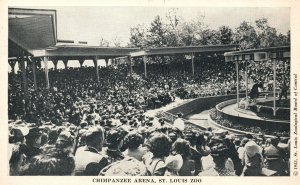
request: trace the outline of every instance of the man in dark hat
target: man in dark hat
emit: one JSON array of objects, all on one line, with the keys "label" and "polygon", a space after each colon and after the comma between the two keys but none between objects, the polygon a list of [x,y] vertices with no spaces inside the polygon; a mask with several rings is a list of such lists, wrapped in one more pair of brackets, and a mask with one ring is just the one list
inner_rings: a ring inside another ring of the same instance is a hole
[{"label": "man in dark hat", "polygon": [[123,154],[120,149],[122,148],[123,144],[123,140],[126,134],[124,134],[124,130],[120,129],[113,129],[108,132],[106,140],[107,147],[104,151],[105,155],[109,156],[108,157],[109,164],[124,159],[125,156]]},{"label": "man in dark hat", "polygon": [[284,175],[284,166],[283,151],[282,149],[278,147],[279,139],[280,138],[271,138],[271,145],[267,147],[263,150],[263,155],[265,159],[265,165],[267,169],[272,170],[277,172],[277,175]]},{"label": "man in dark hat", "polygon": [[41,130],[37,127],[34,127],[30,129],[28,135],[26,137],[26,144],[25,155],[29,158],[31,158],[39,154],[41,150],[40,148],[41,146],[41,138],[42,134]]},{"label": "man in dark hat", "polygon": [[222,137],[214,136],[209,144],[209,146],[211,150],[211,155],[215,164],[215,166],[211,168],[200,173],[199,176],[235,176],[235,172],[233,168],[234,167],[229,167],[226,163],[230,155],[230,150],[228,146]]},{"label": "man in dark hat", "polygon": [[86,145],[77,149],[75,156],[75,175],[90,176],[94,176],[98,175],[101,170],[106,166],[108,165],[108,162],[104,155],[100,154],[101,151],[103,146],[104,140],[104,131],[102,127],[98,126],[96,127],[91,127],[85,134]]}]

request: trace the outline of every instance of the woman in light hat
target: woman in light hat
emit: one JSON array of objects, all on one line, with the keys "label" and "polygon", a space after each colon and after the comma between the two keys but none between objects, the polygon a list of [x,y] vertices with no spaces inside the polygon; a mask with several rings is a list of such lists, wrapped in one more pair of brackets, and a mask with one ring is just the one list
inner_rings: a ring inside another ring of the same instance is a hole
[{"label": "woman in light hat", "polygon": [[211,155],[213,159],[214,165],[214,166],[210,168],[203,171],[204,172],[199,173],[199,176],[235,176],[235,172],[233,166],[234,165],[228,165],[228,159],[230,155],[229,147],[227,145],[222,138],[218,137],[213,137],[211,140],[211,142],[209,144],[211,151]]},{"label": "woman in light hat", "polygon": [[179,170],[182,168],[183,164],[183,160],[181,155],[179,154],[175,154],[177,155],[169,155],[165,160],[166,171],[164,175],[165,176],[179,176]]},{"label": "woman in light hat", "polygon": [[263,160],[261,147],[256,144],[252,139],[245,144],[245,150],[242,162],[243,162],[244,166],[243,172],[243,176],[260,176],[262,172]]}]

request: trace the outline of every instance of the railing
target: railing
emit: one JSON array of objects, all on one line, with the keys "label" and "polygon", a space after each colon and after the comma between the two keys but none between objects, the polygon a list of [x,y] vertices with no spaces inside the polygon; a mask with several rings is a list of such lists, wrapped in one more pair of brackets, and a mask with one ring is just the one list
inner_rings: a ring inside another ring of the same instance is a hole
[{"label": "railing", "polygon": [[[163,117],[165,121],[166,121],[170,124],[173,125],[174,122],[177,118],[177,116],[171,113],[167,112],[163,112],[158,116],[156,117]],[[189,126],[203,130],[206,130],[206,128],[199,125],[195,124],[190,121],[186,119],[182,118],[182,119],[185,123],[186,126]],[[208,119],[200,119],[205,121],[208,122]]]}]

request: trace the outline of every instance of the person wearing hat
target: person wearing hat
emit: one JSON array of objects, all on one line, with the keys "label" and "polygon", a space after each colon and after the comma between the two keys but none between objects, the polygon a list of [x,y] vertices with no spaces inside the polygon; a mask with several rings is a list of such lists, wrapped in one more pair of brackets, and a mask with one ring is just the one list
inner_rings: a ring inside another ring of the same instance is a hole
[{"label": "person wearing hat", "polygon": [[279,139],[277,138],[271,138],[271,145],[267,147],[263,150],[264,162],[266,168],[277,172],[277,175],[284,175],[284,158],[283,160],[284,153],[282,149],[278,147]]},{"label": "person wearing hat", "polygon": [[185,127],[185,124],[183,120],[182,119],[182,113],[179,112],[177,115],[177,119],[175,119],[173,126],[177,128],[181,131],[183,131]]},{"label": "person wearing hat", "polygon": [[183,160],[181,155],[179,154],[175,154],[177,155],[168,155],[170,156],[166,157],[165,162],[166,170],[164,176],[179,176],[179,170],[182,168],[183,164]]},{"label": "person wearing hat", "polygon": [[229,149],[223,138],[218,137],[214,137],[211,139],[211,143],[210,141],[209,146],[211,150],[211,155],[213,159],[214,165],[214,166],[208,169],[203,171],[204,172],[199,173],[199,176],[235,176],[235,172],[233,168],[234,167],[229,166],[227,162],[228,162],[229,154]]},{"label": "person wearing hat", "polygon": [[203,168],[202,161],[202,157],[205,157],[209,155],[211,151],[210,150],[208,146],[207,147],[207,142],[205,136],[203,132],[198,131],[194,133],[194,145],[191,144],[191,159],[194,160],[195,168],[194,174],[195,176],[199,174],[202,170]]},{"label": "person wearing hat", "polygon": [[106,166],[108,165],[108,162],[105,156],[101,153],[104,141],[104,131],[102,127],[98,126],[96,127],[92,127],[87,130],[85,134],[85,137],[86,145],[82,147],[78,148],[75,154],[75,175],[84,176],[94,176],[98,175],[101,170]]},{"label": "person wearing hat", "polygon": [[35,127],[34,127],[30,129],[29,132],[26,137],[26,145],[25,154],[27,158],[31,158],[40,153],[41,149],[40,150],[41,144],[41,139],[42,133],[39,128]]},{"label": "person wearing hat", "polygon": [[73,175],[74,170],[75,166],[74,156],[72,154],[66,153],[60,151],[60,148],[58,148],[53,145],[48,145],[42,149],[41,153],[33,157],[29,162],[24,165],[21,171],[21,175],[25,175],[26,176],[31,175],[35,176],[39,175],[46,176],[63,176],[67,175],[68,176]]},{"label": "person wearing hat", "polygon": [[255,141],[251,140],[245,144],[245,150],[242,161],[244,165],[243,174],[241,175],[246,176],[260,176],[262,173],[263,160],[262,151],[261,147],[256,144]]},{"label": "person wearing hat", "polygon": [[25,126],[19,126],[12,128],[12,129],[10,133],[10,140],[9,149],[11,149],[11,155],[9,159],[10,173],[11,176],[15,175],[19,175],[20,171],[21,171],[21,167],[25,161],[26,157],[24,149],[26,148],[26,144],[25,136],[29,133],[29,129]]},{"label": "person wearing hat", "polygon": [[123,135],[121,130],[115,129],[111,129],[107,134],[106,138],[106,142],[107,148],[105,148],[103,152],[107,157],[109,165],[110,164],[117,161],[124,159],[125,156],[124,155],[120,150],[120,149],[123,145],[123,140],[125,135]]},{"label": "person wearing hat", "polygon": [[239,147],[237,151],[240,159],[242,160],[244,155],[245,149],[245,147],[246,143],[250,140],[248,138],[244,137],[241,141],[240,147]]},{"label": "person wearing hat", "polygon": [[163,118],[159,118],[159,120],[158,120],[161,126],[164,126],[165,124],[165,122]]},{"label": "person wearing hat", "polygon": [[234,165],[234,169],[237,176],[240,176],[242,172],[243,168],[241,161],[241,158],[240,160],[239,155],[235,146],[233,142],[234,135],[226,135],[224,140],[227,145],[229,149],[229,157],[232,161]]}]

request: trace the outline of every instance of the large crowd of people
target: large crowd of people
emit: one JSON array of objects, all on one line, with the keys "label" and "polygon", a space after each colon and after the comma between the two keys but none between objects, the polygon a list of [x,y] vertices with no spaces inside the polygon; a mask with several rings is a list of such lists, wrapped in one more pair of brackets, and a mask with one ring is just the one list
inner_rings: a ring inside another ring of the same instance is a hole
[{"label": "large crowd of people", "polygon": [[10,175],[102,175],[106,176],[115,175],[206,176],[210,175],[227,176],[289,175],[289,141],[278,137],[270,139],[251,135],[239,136],[230,134],[224,130],[204,131],[191,127],[185,127],[180,117],[172,123],[168,124],[162,119],[147,116],[143,113],[148,110],[157,108],[174,101],[175,97],[183,98],[192,98],[202,96],[212,96],[231,93],[235,86],[234,65],[221,62],[216,56],[203,61],[195,62],[195,76],[192,76],[191,71],[184,62],[166,63],[148,63],[147,68],[147,78],[143,78],[143,66],[138,64],[133,67],[134,75],[129,75],[129,67],[125,64],[100,68],[98,83],[94,67],[59,69],[50,69],[49,74],[50,89],[45,88],[45,78],[43,69],[37,68],[37,90],[33,90],[33,81],[32,72],[29,65],[26,73],[28,80],[28,92],[24,93],[21,73],[9,73],[9,95],[8,99],[10,158]]}]

